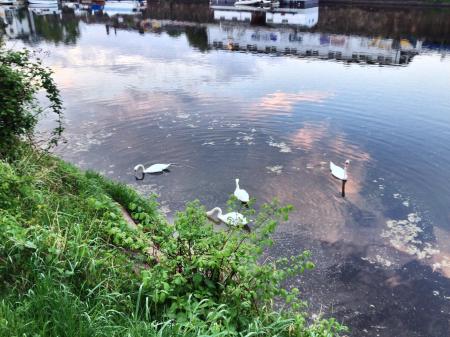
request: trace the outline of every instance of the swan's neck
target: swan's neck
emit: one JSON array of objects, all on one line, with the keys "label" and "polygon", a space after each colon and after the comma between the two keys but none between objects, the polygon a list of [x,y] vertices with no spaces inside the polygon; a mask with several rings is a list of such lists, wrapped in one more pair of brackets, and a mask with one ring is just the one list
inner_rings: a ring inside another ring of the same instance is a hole
[{"label": "swan's neck", "polygon": [[136,165],[134,169],[135,169],[135,171],[139,170],[140,169],[145,170],[145,167],[141,164],[137,164],[139,165]]},{"label": "swan's neck", "polygon": [[219,217],[222,216],[222,212],[221,208],[217,207],[213,208],[211,211],[207,212],[210,214],[208,215],[214,216],[212,215],[218,214],[215,216]]},{"label": "swan's neck", "polygon": [[239,184],[239,179],[236,179],[236,188],[239,189],[240,189]]}]

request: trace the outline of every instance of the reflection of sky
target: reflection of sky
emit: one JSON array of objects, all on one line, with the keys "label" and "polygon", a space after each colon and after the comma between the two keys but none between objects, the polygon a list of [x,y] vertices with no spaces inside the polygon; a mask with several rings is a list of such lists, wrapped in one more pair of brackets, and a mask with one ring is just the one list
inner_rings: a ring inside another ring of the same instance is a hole
[{"label": "reflection of sky", "polygon": [[[293,243],[298,247],[311,242],[343,243],[339,254],[346,254],[347,244],[363,247],[368,259],[391,262],[396,269],[414,257],[402,255],[381,236],[388,218],[406,219],[408,213],[419,212],[423,218],[423,241],[441,251],[425,263],[450,263],[449,231],[450,215],[450,99],[450,60],[435,54],[418,55],[406,66],[397,67],[351,64],[341,62],[215,50],[202,53],[192,48],[184,34],[174,39],[165,33],[140,35],[136,32],[111,29],[108,36],[103,25],[80,24],[81,36],[76,45],[68,46],[42,43],[38,46],[51,52],[45,60],[55,71],[55,77],[61,88],[66,108],[68,144],[59,149],[60,154],[84,168],[92,168],[132,185],[145,194],[154,191],[160,194],[164,208],[173,211],[182,207],[186,201],[198,198],[208,207],[223,206],[234,187],[234,178],[240,177],[242,186],[260,200],[266,201],[275,196],[285,203],[292,203],[297,208],[290,222],[280,227],[280,232],[291,235],[306,232],[307,241]],[[145,181],[135,182],[131,167],[140,162],[147,164],[166,161],[179,163],[168,175],[146,177]],[[332,160],[339,164],[346,158],[351,159],[346,200],[339,197],[340,183],[329,176],[328,161]],[[329,255],[321,259],[329,264]]]},{"label": "reflection of sky", "polygon": [[[450,194],[450,148],[444,144],[449,134],[450,108],[448,93],[450,86],[450,61],[431,54],[416,56],[407,67],[381,67],[328,61],[221,51],[201,53],[190,47],[185,34],[175,39],[165,33],[140,35],[133,31],[118,30],[107,35],[105,26],[81,24],[81,37],[75,46],[39,45],[51,53],[47,61],[53,67],[67,107],[68,133],[79,134],[78,125],[91,130],[87,132],[88,139],[79,138],[85,152],[76,152],[76,146],[70,145],[80,162],[87,161],[97,169],[111,162],[116,166],[114,175],[124,179],[130,162],[145,160],[148,152],[164,161],[162,153],[188,161],[207,161],[223,179],[233,179],[234,173],[251,182],[251,171],[258,171],[257,176],[267,174],[266,167],[281,165],[286,175],[295,168],[291,156],[306,156],[299,165],[314,167],[329,159],[354,158],[355,184],[349,187],[349,192],[360,193],[362,178],[368,174],[389,177],[421,202],[443,226],[448,215],[444,210]],[[201,179],[194,172],[187,172],[177,178],[177,193],[183,201],[195,198],[197,192],[191,182]],[[234,156],[245,162],[241,168],[230,168],[232,175],[220,163],[220,156]],[[128,153],[126,162],[112,156],[114,148]],[[102,146],[107,143],[111,149],[103,148],[101,157],[88,149]],[[434,179],[425,185],[420,180],[431,173]],[[220,188],[210,196],[213,200],[225,192]],[[161,192],[168,200],[177,198],[172,192]],[[293,184],[288,178],[285,185]]]},{"label": "reflection of sky", "polygon": [[[231,52],[215,51],[200,53],[190,47],[184,34],[175,39],[165,33],[140,35],[133,31],[117,30],[117,36],[112,28],[108,36],[104,25],[80,23],[81,37],[76,45],[55,47],[48,44],[40,44],[51,52],[48,61],[55,70],[56,77],[61,86],[68,109],[67,118],[74,120],[80,109],[87,115],[94,113],[97,105],[104,105],[106,114],[109,106],[117,109],[119,115],[145,114],[154,111],[189,109],[196,105],[202,110],[218,113],[224,109],[246,117],[263,115],[279,123],[271,124],[267,129],[294,132],[304,121],[330,119],[334,128],[339,128],[352,135],[351,139],[378,146],[382,141],[387,142],[392,152],[408,148],[408,142],[419,148],[436,129],[443,135],[448,133],[446,125],[450,118],[447,92],[450,87],[450,60],[431,54],[416,56],[407,67],[386,67],[339,63],[319,60],[278,57]],[[398,133],[398,140],[385,140]],[[77,107],[72,113],[71,106]],[[289,136],[279,135],[284,139]]]},{"label": "reflection of sky", "polygon": [[[440,98],[445,99],[445,92],[449,85],[449,76],[433,76],[450,61],[427,55],[416,57],[413,67],[363,67],[356,65],[344,66],[324,61],[300,61],[295,59],[253,56],[254,55],[212,52],[205,54],[198,53],[188,46],[187,39],[174,39],[164,33],[159,35],[147,34],[142,36],[132,32],[118,30],[117,36],[112,31],[108,37],[104,25],[82,25],[82,38],[76,46],[52,50],[52,57],[58,75],[65,86],[74,83],[74,75],[88,92],[95,90],[97,95],[108,95],[113,96],[124,87],[146,90],[176,90],[180,88],[197,92],[202,89],[209,94],[234,95],[239,94],[242,98],[249,95],[256,96],[263,91],[266,96],[277,90],[289,94],[304,90],[312,90],[330,92],[340,92],[341,99],[347,101],[346,95],[363,86],[367,87],[366,98],[370,100],[372,91],[376,95],[382,90],[390,90],[398,96],[409,95],[408,101],[420,98],[416,103],[426,106]],[[431,90],[434,95],[417,95],[417,92]],[[109,83],[104,92],[98,82]],[[94,72],[96,81],[92,81]],[[446,113],[438,113],[444,117]],[[89,34],[84,33],[89,28]]]}]

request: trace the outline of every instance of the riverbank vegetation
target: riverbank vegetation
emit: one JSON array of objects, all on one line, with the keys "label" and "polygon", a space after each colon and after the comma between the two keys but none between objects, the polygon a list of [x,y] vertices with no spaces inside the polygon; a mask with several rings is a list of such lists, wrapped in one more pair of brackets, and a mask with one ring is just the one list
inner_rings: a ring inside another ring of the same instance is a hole
[{"label": "riverbank vegetation", "polygon": [[0,157],[0,336],[226,336],[338,336],[346,330],[335,319],[319,317],[312,319],[307,313],[307,305],[300,298],[298,289],[284,287],[288,279],[313,267],[309,252],[287,258],[261,260],[266,246],[272,244],[271,237],[278,223],[286,219],[291,207],[282,207],[276,201],[257,209],[244,209],[232,199],[229,204],[230,209],[237,209],[253,220],[251,233],[235,227],[217,231],[207,219],[204,207],[197,201],[189,203],[184,211],[178,213],[172,225],[159,212],[155,197],[145,198],[129,187],[109,180],[92,171],[83,172],[48,153],[42,146],[36,147],[32,132],[38,119],[45,111],[35,95],[44,92],[57,122],[49,144],[56,145],[61,131],[62,102],[49,70],[27,52],[12,52],[1,48],[0,53],[1,146]]}]

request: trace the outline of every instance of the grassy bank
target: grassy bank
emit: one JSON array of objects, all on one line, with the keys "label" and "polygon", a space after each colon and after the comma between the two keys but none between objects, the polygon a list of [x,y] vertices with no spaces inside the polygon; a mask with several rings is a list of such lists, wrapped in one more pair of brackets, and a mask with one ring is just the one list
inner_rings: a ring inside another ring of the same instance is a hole
[{"label": "grassy bank", "polygon": [[[157,202],[153,198],[145,199],[130,188],[108,180],[93,172],[83,172],[60,160],[32,149],[25,145],[11,158],[0,160],[0,336],[225,336],[337,336],[342,329],[334,320],[308,319],[296,289],[285,290],[280,286],[286,278],[312,267],[307,251],[299,256],[261,265],[256,262],[265,245],[270,244],[270,236],[279,220],[289,211],[274,204],[268,205],[257,214],[250,210],[246,215],[256,217],[255,230],[250,234],[237,229],[214,231],[212,226],[206,219],[203,207],[197,203],[189,204],[185,211],[178,214],[174,224],[170,225],[158,212]],[[275,311],[272,302],[277,297],[286,303],[285,309]],[[124,209],[130,214],[134,224],[123,218]]]}]

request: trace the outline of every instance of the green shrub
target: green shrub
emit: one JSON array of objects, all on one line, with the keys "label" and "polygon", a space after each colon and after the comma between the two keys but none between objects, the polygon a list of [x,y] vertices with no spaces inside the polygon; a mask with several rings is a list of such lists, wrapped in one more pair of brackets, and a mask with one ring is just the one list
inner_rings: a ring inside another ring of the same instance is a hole
[{"label": "green shrub", "polygon": [[[59,91],[53,80],[51,70],[43,66],[41,60],[34,57],[28,50],[18,51],[8,50],[0,43],[0,156],[3,156],[12,150],[20,138],[33,135],[34,128],[41,115],[49,110],[56,115],[56,119],[57,125],[52,132],[49,142],[49,146],[55,145],[60,137],[62,130],[62,102],[60,98]],[[49,106],[45,109],[40,106],[37,99],[37,95],[41,90],[45,91]]]}]

